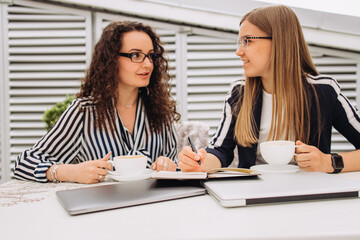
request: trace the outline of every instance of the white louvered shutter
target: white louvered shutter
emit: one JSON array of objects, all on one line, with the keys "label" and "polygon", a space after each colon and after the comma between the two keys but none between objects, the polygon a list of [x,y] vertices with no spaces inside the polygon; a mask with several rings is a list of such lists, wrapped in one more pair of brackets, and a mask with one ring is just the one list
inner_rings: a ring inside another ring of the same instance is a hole
[{"label": "white louvered shutter", "polygon": [[187,97],[188,112],[187,116],[189,121],[200,121],[206,123],[210,128],[210,136],[214,133],[219,123],[223,109],[225,97],[227,93],[231,89],[231,85],[236,79],[244,78],[240,58],[235,54],[236,48],[235,39],[224,39],[213,37],[198,35],[188,35],[188,52],[187,56],[188,60],[187,84],[188,98]]},{"label": "white louvered shutter", "polygon": [[14,163],[18,154],[35,143],[46,133],[45,126],[42,120],[44,111],[54,106],[56,102],[62,101],[66,95],[71,95],[79,92],[80,80],[83,76],[90,55],[91,35],[91,13],[87,12],[29,1],[15,1],[13,5],[7,6],[8,48],[8,57],[9,65],[8,69],[10,130],[10,169],[13,169]]}]

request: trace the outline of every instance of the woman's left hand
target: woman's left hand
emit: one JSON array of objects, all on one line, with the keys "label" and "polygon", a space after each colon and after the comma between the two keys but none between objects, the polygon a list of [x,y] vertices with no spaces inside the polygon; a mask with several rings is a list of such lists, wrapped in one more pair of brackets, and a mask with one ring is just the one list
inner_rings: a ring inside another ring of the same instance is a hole
[{"label": "woman's left hand", "polygon": [[176,171],[177,166],[170,158],[161,156],[157,158],[155,162],[151,165],[151,169],[153,169],[157,171]]},{"label": "woman's left hand", "polygon": [[302,169],[306,171],[317,171],[329,173],[329,172],[333,172],[334,170],[331,163],[331,155],[329,154],[325,154],[318,149],[317,147],[308,145],[303,143],[300,141],[296,141],[296,146],[297,144],[295,159],[297,162],[298,166]]}]

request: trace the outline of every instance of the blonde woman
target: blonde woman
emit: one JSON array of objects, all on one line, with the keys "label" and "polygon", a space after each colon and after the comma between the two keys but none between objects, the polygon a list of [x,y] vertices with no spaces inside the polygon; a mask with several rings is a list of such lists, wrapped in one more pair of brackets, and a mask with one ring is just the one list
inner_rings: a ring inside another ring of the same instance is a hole
[{"label": "blonde woman", "polygon": [[[302,32],[301,26],[294,12],[288,7],[279,5],[255,9],[245,15],[241,21],[240,26],[237,54],[243,62],[246,79],[235,84],[225,100],[223,117],[217,131],[213,137],[210,146],[195,153],[187,146],[179,154],[179,161],[178,165],[182,171],[203,171],[219,167],[227,167],[233,160],[235,147],[237,148],[239,159],[238,167],[249,168],[254,165],[266,163],[259,152],[259,144],[264,141],[275,140],[294,140],[298,146],[296,160],[300,168],[309,171],[335,172],[360,170],[359,151],[341,154],[330,154],[331,130],[333,126],[354,145],[356,149],[360,149],[360,118],[359,113],[340,92],[340,88],[336,80],[330,76],[319,75],[313,63]],[[200,160],[201,164],[196,163]]]}]

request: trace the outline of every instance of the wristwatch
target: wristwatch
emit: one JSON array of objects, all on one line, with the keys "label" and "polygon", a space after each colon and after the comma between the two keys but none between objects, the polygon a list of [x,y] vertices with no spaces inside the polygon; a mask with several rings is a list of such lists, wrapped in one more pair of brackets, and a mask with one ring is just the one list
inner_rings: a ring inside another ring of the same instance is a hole
[{"label": "wristwatch", "polygon": [[337,154],[338,153],[331,153],[331,158],[333,169],[334,167],[334,172],[331,173],[340,173],[344,167],[344,165],[343,161],[342,156]]}]

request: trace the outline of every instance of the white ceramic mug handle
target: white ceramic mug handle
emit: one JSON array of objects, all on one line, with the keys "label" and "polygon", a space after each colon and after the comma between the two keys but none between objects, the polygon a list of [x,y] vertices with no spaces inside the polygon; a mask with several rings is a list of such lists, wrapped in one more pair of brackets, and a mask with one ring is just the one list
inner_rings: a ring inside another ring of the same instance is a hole
[{"label": "white ceramic mug handle", "polygon": [[[297,151],[295,151],[294,156],[299,155],[295,152]],[[299,146],[300,145],[295,145],[295,149]]]},{"label": "white ceramic mug handle", "polygon": [[[114,161],[112,160],[108,160],[108,161],[112,166],[112,170],[114,168]],[[108,172],[113,173],[116,171],[110,170],[108,170]]]}]

